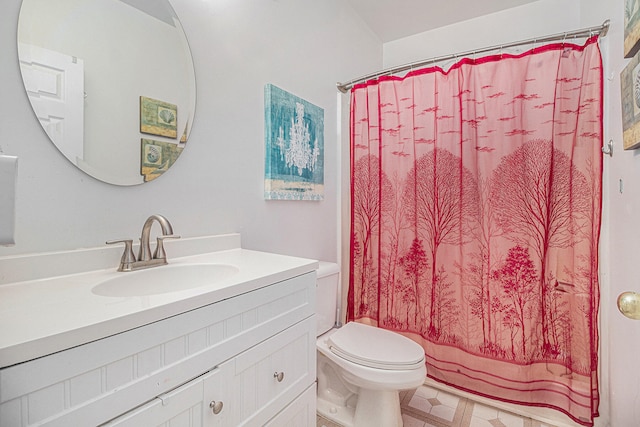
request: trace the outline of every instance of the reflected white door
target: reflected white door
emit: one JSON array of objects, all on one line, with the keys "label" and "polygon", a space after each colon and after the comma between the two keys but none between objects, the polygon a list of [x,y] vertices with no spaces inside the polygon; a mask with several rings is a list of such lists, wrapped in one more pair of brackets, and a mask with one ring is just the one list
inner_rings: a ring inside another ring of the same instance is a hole
[{"label": "reflected white door", "polygon": [[32,45],[20,44],[19,49],[20,65],[24,83],[32,106],[42,126],[50,138],[64,155],[75,164],[83,157],[84,111],[84,67],[83,60],[69,55]]}]

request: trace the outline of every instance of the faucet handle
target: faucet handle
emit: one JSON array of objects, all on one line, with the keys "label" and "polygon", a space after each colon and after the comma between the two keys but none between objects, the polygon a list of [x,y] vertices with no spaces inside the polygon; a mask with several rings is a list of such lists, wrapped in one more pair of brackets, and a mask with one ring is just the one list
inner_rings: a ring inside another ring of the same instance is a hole
[{"label": "faucet handle", "polygon": [[165,239],[177,239],[181,237],[182,236],[172,234],[170,235],[166,235],[158,236],[157,239],[157,244],[153,257],[153,259],[166,259],[166,255],[163,244]]},{"label": "faucet handle", "polygon": [[131,269],[131,265],[136,262],[136,258],[132,248],[132,243],[133,243],[132,239],[123,239],[117,240],[107,241],[106,244],[110,244],[125,243],[125,248],[123,254],[121,258],[120,265],[117,271],[128,271]]}]

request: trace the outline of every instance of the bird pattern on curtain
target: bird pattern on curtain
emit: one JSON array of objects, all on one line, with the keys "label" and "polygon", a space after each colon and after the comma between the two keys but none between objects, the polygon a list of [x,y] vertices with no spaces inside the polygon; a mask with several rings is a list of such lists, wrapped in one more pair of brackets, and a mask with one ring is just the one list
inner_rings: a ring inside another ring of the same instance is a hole
[{"label": "bird pattern on curtain", "polygon": [[581,45],[565,43],[547,44],[517,55],[503,54],[459,61],[446,71],[437,66],[416,70],[403,77],[382,77],[353,87],[351,94],[351,254],[348,318],[404,333],[423,345],[427,358],[427,376],[460,389],[504,401],[558,409],[582,425],[591,425],[598,412],[598,243],[600,227],[602,171],[602,62],[596,35]]}]

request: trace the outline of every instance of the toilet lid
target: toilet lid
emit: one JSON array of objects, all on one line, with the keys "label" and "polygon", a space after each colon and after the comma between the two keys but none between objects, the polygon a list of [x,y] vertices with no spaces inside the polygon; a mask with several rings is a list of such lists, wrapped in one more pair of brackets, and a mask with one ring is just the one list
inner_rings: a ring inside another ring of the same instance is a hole
[{"label": "toilet lid", "polygon": [[425,363],[423,348],[413,341],[397,333],[371,326],[354,322],[349,322],[334,333],[328,338],[328,345],[332,352],[338,356],[357,364],[380,369],[397,370],[404,370],[417,369]]}]

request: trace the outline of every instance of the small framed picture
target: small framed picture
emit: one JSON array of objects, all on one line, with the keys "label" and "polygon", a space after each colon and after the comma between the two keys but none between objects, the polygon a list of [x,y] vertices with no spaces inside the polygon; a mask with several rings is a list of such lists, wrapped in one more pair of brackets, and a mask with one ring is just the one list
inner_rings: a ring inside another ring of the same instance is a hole
[{"label": "small framed picture", "polygon": [[627,64],[620,76],[621,86],[622,119],[623,123],[623,146],[625,150],[630,149],[634,149],[640,147],[640,52]]},{"label": "small framed picture", "polygon": [[140,99],[140,132],[148,134],[173,138],[177,138],[177,105],[141,96]]},{"label": "small framed picture", "polygon": [[140,172],[146,183],[158,177],[168,170],[175,162],[184,149],[175,143],[158,141],[156,140],[141,138],[141,151]]},{"label": "small framed picture", "polygon": [[632,58],[637,53],[640,48],[640,0],[625,0],[624,17],[624,54],[625,58]]}]

